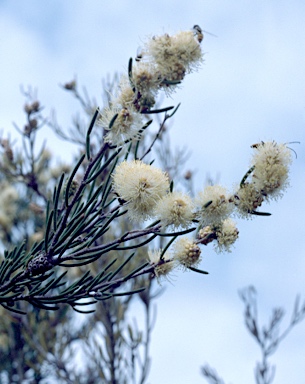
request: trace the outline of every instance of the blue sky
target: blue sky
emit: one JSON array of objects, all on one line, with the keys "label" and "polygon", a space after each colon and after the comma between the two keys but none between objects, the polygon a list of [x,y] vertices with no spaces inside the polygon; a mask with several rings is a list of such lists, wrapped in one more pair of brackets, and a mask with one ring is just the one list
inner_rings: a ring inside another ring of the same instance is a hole
[{"label": "blue sky", "polygon": [[[57,86],[76,76],[80,84],[84,84],[90,94],[101,100],[101,80],[105,75],[126,70],[129,57],[134,55],[145,36],[188,29],[197,24],[218,37],[206,35],[202,45],[205,52],[205,62],[199,72],[191,74],[171,100],[165,100],[164,105],[182,103],[172,127],[172,143],[176,146],[186,146],[193,152],[188,166],[196,170],[196,188],[202,188],[207,174],[220,176],[220,182],[229,188],[241,179],[248,166],[251,153],[250,145],[260,141],[274,140],[282,142],[301,141],[294,148],[298,155],[293,164],[290,178],[291,186],[281,201],[265,206],[265,210],[272,212],[271,217],[239,222],[240,238],[231,254],[216,255],[210,246],[204,249],[201,267],[211,272],[208,277],[187,273],[177,272],[173,284],[169,284],[158,305],[158,318],[151,349],[153,361],[150,378],[150,383],[204,383],[199,371],[200,365],[207,362],[216,367],[225,381],[237,384],[254,383],[253,368],[260,352],[243,327],[242,306],[237,294],[239,289],[251,284],[256,285],[259,295],[261,319],[267,321],[272,306],[284,306],[288,311],[287,322],[297,293],[305,294],[304,274],[305,270],[305,238],[304,234],[305,192],[304,168],[305,118],[305,3],[301,1],[224,1],[161,1],[145,2],[120,0],[110,2],[93,0],[47,1],[30,0],[2,1],[0,3],[0,109],[1,113],[0,128],[14,135],[12,121],[23,123],[22,107],[24,100],[19,91],[20,85],[37,87],[39,96],[48,111],[55,107],[62,125],[69,125],[71,113],[77,110],[75,103]],[[276,383],[304,383],[305,323],[297,327],[279,349],[272,361],[277,364]],[[50,131],[46,130],[43,134],[50,147],[58,145]]]}]

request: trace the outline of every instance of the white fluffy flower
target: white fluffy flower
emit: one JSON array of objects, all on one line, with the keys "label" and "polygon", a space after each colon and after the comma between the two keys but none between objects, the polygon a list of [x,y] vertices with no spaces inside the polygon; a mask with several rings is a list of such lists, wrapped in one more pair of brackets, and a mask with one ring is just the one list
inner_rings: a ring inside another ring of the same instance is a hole
[{"label": "white fluffy flower", "polygon": [[248,219],[253,217],[251,213],[256,211],[257,208],[261,206],[264,199],[264,197],[260,191],[258,191],[253,183],[245,183],[234,193],[234,203],[237,209],[237,215],[243,218],[247,218]]},{"label": "white fluffy flower", "polygon": [[159,36],[155,36],[146,42],[145,53],[151,62],[152,62],[157,66],[157,71],[161,76],[164,88],[168,94],[171,90],[175,89],[176,85],[184,79],[185,74],[189,73],[198,68],[203,59],[202,60],[203,54],[199,43],[192,31],[182,31],[172,36],[166,34]]},{"label": "white fluffy flower", "polygon": [[165,196],[157,202],[155,209],[155,217],[160,220],[162,224],[166,226],[171,225],[175,228],[188,228],[192,223],[194,216],[193,210],[194,206],[191,198],[186,194],[179,192],[174,192]]},{"label": "white fluffy flower", "polygon": [[162,73],[166,73],[177,64],[179,64],[183,66],[187,72],[190,72],[197,67],[202,61],[202,57],[203,55],[199,44],[192,31],[182,31],[172,36],[166,34],[159,36],[155,36],[147,42],[146,47],[147,53],[158,66]]},{"label": "white fluffy flower", "polygon": [[120,79],[119,85],[117,91],[116,96],[113,100],[113,104],[115,105],[119,105],[123,108],[132,108],[135,98],[135,94],[131,86],[128,76],[124,75],[122,75]]},{"label": "white fluffy flower", "polygon": [[18,193],[16,189],[12,186],[5,182],[1,183],[0,202],[0,238],[2,234],[2,230],[9,232],[13,223],[13,222],[16,217],[17,211]]},{"label": "white fluffy flower", "polygon": [[217,244],[216,242],[215,249],[217,252],[221,252],[225,251],[227,252],[231,252],[231,248],[237,239],[239,234],[239,232],[234,221],[230,219],[225,219],[221,224],[216,230]]},{"label": "white fluffy flower", "polygon": [[133,66],[132,73],[132,81],[134,86],[136,90],[142,94],[152,94],[155,96],[160,87],[160,84],[162,79],[158,71],[156,66],[151,62],[144,62],[140,61],[142,62],[137,63]]},{"label": "white fluffy flower", "polygon": [[174,243],[173,248],[173,257],[183,268],[194,267],[199,264],[201,251],[198,245],[194,242],[186,238],[180,238]]},{"label": "white fluffy flower", "polygon": [[157,278],[158,282],[160,282],[160,278],[163,277],[167,277],[167,276],[175,267],[176,266],[174,262],[170,260],[169,256],[165,253],[161,262],[160,257],[162,253],[162,250],[149,250],[148,252],[149,260],[150,264],[154,266],[154,273]]},{"label": "white fluffy flower", "polygon": [[120,198],[128,202],[128,213],[131,219],[136,220],[142,219],[144,220],[153,216],[153,211],[157,202],[164,196],[166,195],[169,189],[169,181],[167,175],[161,170],[138,160],[130,162],[125,161],[117,166],[113,175],[113,188]]},{"label": "white fluffy flower", "polygon": [[[105,136],[105,141],[111,143],[115,145],[120,145],[127,140],[140,139],[140,131],[143,126],[143,116],[132,108],[121,108],[120,105],[117,105],[112,107],[104,109],[101,116],[98,121],[98,124],[102,126],[105,130],[107,132]],[[116,115],[117,115],[111,127],[110,124]]]},{"label": "white fluffy flower", "polygon": [[252,160],[252,164],[255,168],[252,177],[252,181],[256,188],[258,190],[269,199],[276,199],[282,196],[283,192],[289,184],[288,180],[289,168],[292,161],[291,156],[291,151],[287,148],[285,144],[279,144],[275,142],[263,142],[255,146],[255,152]]},{"label": "white fluffy flower", "polygon": [[227,218],[232,212],[233,208],[233,204],[229,200],[227,192],[225,188],[218,185],[204,187],[204,191],[200,192],[196,199],[196,203],[198,207],[198,217],[202,225],[208,225],[218,223]]}]

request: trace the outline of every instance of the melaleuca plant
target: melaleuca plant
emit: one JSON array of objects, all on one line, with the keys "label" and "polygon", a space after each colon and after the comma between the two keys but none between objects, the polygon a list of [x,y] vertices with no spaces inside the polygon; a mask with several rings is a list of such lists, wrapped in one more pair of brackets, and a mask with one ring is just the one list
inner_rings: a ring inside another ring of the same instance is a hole
[{"label": "melaleuca plant", "polygon": [[[269,215],[258,210],[263,203],[280,197],[287,186],[291,152],[284,143],[262,142],[253,146],[254,153],[250,167],[236,189],[231,191],[220,185],[209,185],[195,197],[178,188],[169,169],[161,169],[151,156],[169,121],[178,110],[178,106],[158,107],[157,100],[160,91],[168,95],[177,90],[187,74],[199,68],[203,60],[202,44],[203,36],[200,26],[195,26],[192,31],[183,31],[171,36],[166,34],[148,39],[134,60],[130,59],[127,73],[122,75],[109,94],[107,106],[99,107],[87,104],[85,109],[91,119],[86,132],[79,126],[76,134],[71,137],[53,121],[53,129],[63,138],[79,144],[80,155],[75,164],[63,170],[61,174],[48,177],[56,182],[51,193],[47,173],[40,180],[39,162],[43,162],[47,155],[45,148],[36,159],[33,147],[36,133],[44,121],[39,101],[35,100],[25,106],[28,121],[21,133],[28,144],[25,163],[23,154],[16,152],[8,139],[2,139],[3,159],[1,164],[3,185],[11,179],[23,183],[23,190],[17,192],[6,185],[6,210],[7,222],[3,221],[3,237],[6,247],[0,269],[0,303],[5,308],[22,314],[18,302],[26,302],[41,309],[54,310],[65,304],[77,311],[92,312],[92,304],[113,298],[137,294],[145,290],[150,277],[164,278],[176,267],[206,274],[200,267],[202,246],[213,243],[217,252],[230,251],[240,234],[232,217],[237,216],[249,218],[255,215]],[[23,223],[31,223],[36,214],[39,218],[33,227],[33,233],[22,242],[20,234],[14,230],[14,214],[18,213],[19,194],[31,193],[32,214],[24,218]],[[80,98],[75,81],[64,84],[64,88]],[[159,115],[160,119],[157,130],[153,130],[153,123]],[[91,268],[99,260],[99,270]]]},{"label": "melaleuca plant", "polygon": [[[253,286],[249,286],[240,291],[239,295],[244,305],[244,320],[246,328],[249,333],[258,345],[261,353],[261,359],[257,361],[254,371],[255,384],[273,384],[275,377],[277,367],[270,362],[271,356],[277,351],[283,341],[290,333],[294,327],[305,319],[305,302],[301,303],[299,295],[297,295],[289,324],[283,330],[283,322],[285,315],[285,310],[281,307],[277,307],[273,308],[270,318],[267,324],[261,326],[258,317],[257,294],[256,290]],[[224,380],[218,376],[217,371],[206,364],[200,368],[203,375],[207,382],[211,384],[225,384]]]}]

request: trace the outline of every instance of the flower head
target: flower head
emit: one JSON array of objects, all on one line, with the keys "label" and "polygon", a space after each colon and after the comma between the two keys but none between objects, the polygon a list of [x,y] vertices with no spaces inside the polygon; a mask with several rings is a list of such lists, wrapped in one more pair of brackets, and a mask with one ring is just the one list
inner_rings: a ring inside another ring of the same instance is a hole
[{"label": "flower head", "polygon": [[139,111],[146,111],[151,109],[155,105],[156,101],[157,94],[160,88],[160,85],[162,81],[162,77],[157,69],[157,67],[154,63],[142,61],[137,63],[133,66],[132,73],[132,77],[131,81],[134,87],[135,97],[133,102],[135,108]]},{"label": "flower head", "polygon": [[125,75],[124,75],[120,78],[120,82],[117,90],[117,94],[115,98],[114,99],[113,104],[115,105],[119,104],[122,108],[129,108],[133,107],[134,99],[135,101],[135,94],[130,84],[129,78]]},{"label": "flower head", "polygon": [[157,67],[157,71],[161,76],[164,86],[167,87],[167,91],[171,90],[176,84],[182,81],[186,73],[190,73],[199,66],[202,61],[202,57],[203,55],[199,44],[192,31],[182,31],[172,36],[166,34],[159,36],[155,36],[147,42],[145,52],[151,62],[155,63]]},{"label": "flower head", "polygon": [[208,225],[218,223],[228,217],[232,212],[233,208],[233,204],[229,200],[226,189],[218,185],[212,186],[207,186],[202,193],[200,192],[196,200],[198,208],[198,216],[201,221],[202,225]]},{"label": "flower head", "polygon": [[137,160],[136,161],[130,162],[125,161],[117,166],[113,175],[113,188],[120,198],[128,202],[128,213],[131,219],[136,220],[142,219],[144,220],[153,216],[153,211],[157,202],[164,196],[166,195],[169,189],[169,181],[167,175],[162,170],[146,164],[141,161]]},{"label": "flower head", "polygon": [[202,52],[199,44],[192,31],[182,31],[172,36],[166,34],[159,36],[155,36],[146,43],[147,54],[153,59],[160,69],[167,71],[166,68],[170,68],[174,66],[178,63],[185,67],[186,71],[190,72],[197,67],[202,61]]},{"label": "flower head", "polygon": [[184,228],[188,228],[191,224],[194,217],[192,199],[187,195],[183,193],[178,192],[174,192],[165,196],[157,202],[155,209],[155,217],[160,220],[162,224],[166,225],[171,225],[175,228],[181,227]]},{"label": "flower head", "polygon": [[136,90],[142,94],[147,94],[151,93],[151,94],[155,95],[159,89],[162,78],[155,65],[151,62],[140,62],[133,66],[132,73],[132,82]]},{"label": "flower head", "polygon": [[198,240],[200,244],[202,244],[206,245],[211,242],[213,242],[216,238],[216,234],[214,229],[210,226],[206,226],[202,228],[201,228],[198,233]]},{"label": "flower head", "polygon": [[17,190],[7,182],[1,183],[0,204],[0,238],[3,238],[5,232],[9,232],[13,225],[15,219],[18,214],[18,202],[19,196]]},{"label": "flower head", "polygon": [[237,215],[243,218],[252,218],[251,213],[256,211],[257,208],[261,206],[264,199],[264,197],[261,192],[257,190],[255,185],[252,183],[245,183],[234,193],[234,203],[237,208]]},{"label": "flower head", "polygon": [[155,266],[154,269],[154,273],[157,278],[157,279],[159,283],[160,278],[163,277],[167,277],[168,274],[175,268],[175,264],[174,262],[170,260],[169,256],[165,253],[165,254],[162,260],[160,259],[162,252],[162,250],[149,250],[148,253],[150,264]]},{"label": "flower head", "polygon": [[217,244],[216,242],[215,250],[218,252],[231,252],[231,247],[235,242],[238,238],[239,232],[234,221],[230,219],[225,219],[221,224],[216,230]]},{"label": "flower head", "polygon": [[183,268],[193,267],[199,264],[201,251],[199,247],[196,243],[185,238],[180,238],[174,243],[173,248],[173,257]]},{"label": "flower head", "polygon": [[252,177],[252,181],[256,188],[259,191],[266,196],[266,199],[276,199],[282,196],[283,192],[289,184],[288,179],[289,167],[292,161],[290,151],[285,144],[279,144],[273,141],[274,142],[262,142],[255,146],[255,152],[252,160],[252,164],[255,168]]},{"label": "flower head", "polygon": [[[105,141],[117,145],[123,144],[122,143],[127,140],[138,139],[140,138],[140,131],[143,125],[142,115],[134,110],[133,108],[121,108],[118,104],[116,106],[105,108],[98,122],[107,132],[105,136]],[[114,117],[116,119],[113,121]]]}]

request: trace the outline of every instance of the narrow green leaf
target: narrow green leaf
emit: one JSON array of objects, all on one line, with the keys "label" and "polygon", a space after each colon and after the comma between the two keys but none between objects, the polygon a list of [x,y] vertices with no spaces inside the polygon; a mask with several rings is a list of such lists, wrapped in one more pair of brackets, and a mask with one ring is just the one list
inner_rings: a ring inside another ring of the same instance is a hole
[{"label": "narrow green leaf", "polygon": [[78,162],[74,168],[66,184],[65,197],[65,201],[67,207],[69,204],[69,192],[71,185],[72,182],[75,175],[82,163],[85,157],[85,154],[83,154],[80,158]]},{"label": "narrow green leaf", "polygon": [[47,223],[49,216],[50,204],[49,200],[47,203],[46,210],[46,218],[45,225],[47,225]]},{"label": "narrow green leaf", "polygon": [[114,154],[107,159],[107,160],[95,174],[88,179],[86,180],[86,184],[88,184],[95,180],[98,175],[105,170],[105,169],[118,155],[122,149],[123,148],[118,148],[114,153]]},{"label": "narrow green leaf", "polygon": [[195,272],[203,274],[209,274],[209,272],[195,268],[190,266],[190,267],[187,268]]},{"label": "narrow green leaf", "polygon": [[70,235],[71,237],[69,244],[74,240],[73,235],[74,234],[79,232],[86,223],[84,223],[83,217],[79,217],[78,220],[76,220],[70,224],[70,222],[68,226],[63,232],[56,244],[56,247],[54,247],[54,252],[59,252],[59,248],[60,249],[66,248],[67,244],[64,244],[64,243]]},{"label": "narrow green leaf", "polygon": [[167,250],[170,246],[177,238],[179,236],[176,236],[172,238],[167,244],[162,251],[162,252],[160,256],[160,260],[164,258],[163,257]]},{"label": "narrow green leaf", "polygon": [[204,204],[203,209],[205,209],[210,206],[213,202],[211,199],[209,202],[208,200],[208,202]]},{"label": "narrow green leaf", "polygon": [[133,80],[132,69],[133,62],[132,58],[130,58],[128,64],[128,75],[131,87],[134,88]]},{"label": "narrow green leaf", "polygon": [[7,272],[12,265],[13,265],[13,261],[12,260],[4,259],[1,264],[0,275],[0,282],[5,282],[7,275],[8,275],[12,274],[9,272],[8,274]]},{"label": "narrow green leaf", "polygon": [[79,217],[83,215],[83,213],[86,209],[85,210],[85,205],[83,201],[82,203],[80,198],[76,203],[71,213],[70,218],[71,216],[69,223],[73,222],[79,218]]},{"label": "narrow green leaf", "polygon": [[89,161],[91,156],[90,153],[90,136],[95,123],[98,115],[99,113],[99,109],[97,108],[93,116],[88,129],[86,136],[86,152],[87,158]]},{"label": "narrow green leaf", "polygon": [[[98,289],[99,289],[99,286],[106,281],[110,281],[109,280],[111,277],[113,273],[110,270],[107,274],[102,277],[97,287],[95,288]],[[107,285],[107,290],[108,288],[108,287],[112,284],[108,284],[110,285]],[[117,260],[116,258],[115,261]]]},{"label": "narrow green leaf", "polygon": [[118,161],[118,157],[117,157],[109,170],[107,178],[104,183],[103,187],[102,196],[102,202],[101,206],[103,207],[105,201],[108,196],[109,192],[111,189],[111,185],[112,175],[114,170],[116,166]]},{"label": "narrow green leaf", "polygon": [[133,253],[113,272],[112,278],[118,274],[128,262],[132,259],[135,254],[136,253]]},{"label": "narrow green leaf", "polygon": [[53,212],[53,209],[50,213],[47,223],[46,229],[45,232],[45,238],[44,243],[45,253],[49,252],[48,251],[48,245],[49,239],[51,228],[53,217],[54,210]]},{"label": "narrow green leaf", "polygon": [[175,107],[173,106],[169,106],[171,107],[166,107],[161,109],[151,110],[143,112],[145,114],[157,114],[159,113],[166,112],[173,109]]},{"label": "narrow green leaf", "polygon": [[91,185],[90,188],[87,199],[87,201],[88,203],[91,199],[93,193],[94,193],[96,182],[96,180],[94,180]]},{"label": "narrow green leaf", "polygon": [[111,201],[112,202],[117,199],[115,197],[113,200],[112,198],[110,202],[106,204],[106,201],[108,197],[112,190],[112,185],[109,177],[108,181],[109,181],[107,188],[104,190],[103,191],[102,199],[101,203],[101,207],[105,208],[104,209],[110,205],[111,205]]},{"label": "narrow green leaf", "polygon": [[134,270],[126,276],[124,277],[124,281],[126,281],[134,275],[146,267],[149,263],[147,262],[143,264],[139,267]]},{"label": "narrow green leaf", "polygon": [[87,292],[90,292],[94,286],[98,284],[99,280],[100,279],[102,278],[105,272],[105,270],[103,270],[97,274],[93,279],[90,284],[86,287]]},{"label": "narrow green leaf", "polygon": [[138,248],[143,246],[149,243],[160,234],[154,234],[151,236],[146,240],[138,244],[135,244],[131,246],[117,247],[115,247],[115,250],[126,250]]},{"label": "narrow green leaf", "polygon": [[73,289],[82,285],[87,282],[89,281],[87,280],[93,277],[90,275],[90,271],[86,271],[82,277],[77,281],[74,283],[69,287],[67,288],[69,289],[73,287]]},{"label": "narrow green leaf", "polygon": [[[84,310],[80,310],[76,308],[74,307],[76,306],[71,305],[72,309],[77,312],[83,314],[88,314],[93,313],[95,312],[95,308],[94,310],[86,310],[88,311]],[[75,304],[78,305],[80,304]]]},{"label": "narrow green leaf", "polygon": [[68,272],[69,271],[65,271],[59,275],[54,281],[51,287],[53,289],[57,288],[63,284],[65,284],[65,282],[61,282],[60,284],[60,282]]},{"label": "narrow green leaf", "polygon": [[128,291],[120,293],[114,293],[111,295],[116,296],[124,296],[131,295],[142,292],[143,291],[147,288],[143,287],[135,290],[129,291]]},{"label": "narrow green leaf", "polygon": [[96,300],[101,301],[106,300],[112,297],[113,295],[111,293],[107,293],[109,294],[102,292],[104,293],[97,292],[95,296]]},{"label": "narrow green leaf", "polygon": [[141,140],[139,140],[141,139],[137,140],[135,147],[134,156],[134,160],[136,160],[140,157],[138,157],[138,152],[140,145]]},{"label": "narrow green leaf", "polygon": [[[92,210],[95,206],[93,203],[97,201],[97,198],[99,194],[101,194],[103,187],[104,189],[104,184],[100,184],[99,186],[94,193],[87,202],[84,208],[84,210],[88,210],[88,213],[86,213],[86,217],[90,214]],[[92,204],[92,208],[89,209],[89,208]],[[95,181],[94,179],[93,184]]]},{"label": "narrow green leaf", "polygon": [[108,129],[109,128],[110,130],[113,126],[118,116],[118,113],[116,113],[112,118],[109,123]]},{"label": "narrow green leaf", "polygon": [[[115,198],[111,199],[107,204],[105,202],[103,206],[104,208],[105,209],[106,209],[112,205],[112,203],[117,199]],[[120,216],[119,214],[118,217],[124,215],[127,211],[128,210],[121,212]],[[110,188],[111,190],[111,187]]]},{"label": "narrow green leaf", "polygon": [[3,303],[0,304],[6,309],[12,312],[23,315],[26,315],[26,312],[24,312],[18,309],[8,306]]},{"label": "narrow green leaf", "polygon": [[59,308],[60,307],[53,305],[55,306],[47,305],[43,304],[42,302],[31,298],[27,300],[34,306],[42,309],[49,310],[58,310]]},{"label": "narrow green leaf", "polygon": [[57,186],[55,185],[53,192],[53,203],[54,203],[56,196],[57,190]]},{"label": "narrow green leaf", "polygon": [[94,164],[90,171],[89,175],[88,176],[87,180],[90,179],[91,179],[92,175],[100,169],[101,163],[104,157],[102,153],[101,155],[96,158],[95,157],[93,161],[94,163]]},{"label": "narrow green leaf", "polygon": [[119,212],[120,211],[115,211],[109,219],[104,223],[103,223],[102,227],[94,229],[95,234],[92,238],[88,245],[88,248],[90,248],[90,247],[96,239],[97,239],[103,234],[106,227],[108,227],[111,222],[118,216]]},{"label": "narrow green leaf", "polygon": [[161,83],[167,85],[176,85],[181,83],[181,81],[179,80],[165,80]]},{"label": "narrow green leaf", "polygon": [[179,236],[192,232],[197,228],[191,228],[189,229],[177,232],[169,233],[164,233],[158,232],[157,235],[162,237],[166,237]]},{"label": "narrow green leaf", "polygon": [[[96,300],[92,300],[90,301],[82,302],[78,302],[74,301],[74,305],[77,306],[86,306],[91,305],[96,303]],[[79,300],[81,299],[76,299]]]},{"label": "narrow green leaf", "polygon": [[167,114],[167,118],[171,118],[177,111],[181,104],[182,103],[179,103],[172,113],[168,115]]},{"label": "narrow green leaf", "polygon": [[124,161],[126,161],[130,153],[132,146],[132,141],[131,141],[129,146],[128,147],[128,148],[124,157]]},{"label": "narrow green leaf", "polygon": [[54,233],[57,229],[57,222],[58,204],[60,195],[62,187],[65,174],[63,172],[62,174],[59,181],[57,189],[55,186],[54,191],[53,206],[54,218],[53,223]]},{"label": "narrow green leaf", "polygon": [[240,183],[240,187],[241,189],[244,185],[247,179],[254,170],[255,168],[255,166],[252,166],[246,173],[242,179]]},{"label": "narrow green leaf", "polygon": [[40,286],[38,285],[34,287],[32,286],[29,292],[29,296],[34,296],[43,295],[48,292],[51,287],[52,283],[56,280],[54,278],[50,280],[48,284],[47,284],[42,287],[38,288]]},{"label": "narrow green leaf", "polygon": [[37,253],[40,249],[41,251],[42,246],[44,243],[44,239],[42,240],[38,243],[37,242],[33,243],[33,244],[29,252],[28,253],[28,258],[33,254]]},{"label": "narrow green leaf", "polygon": [[249,214],[260,216],[270,216],[273,214],[266,212],[252,211],[248,213],[251,213]]}]

